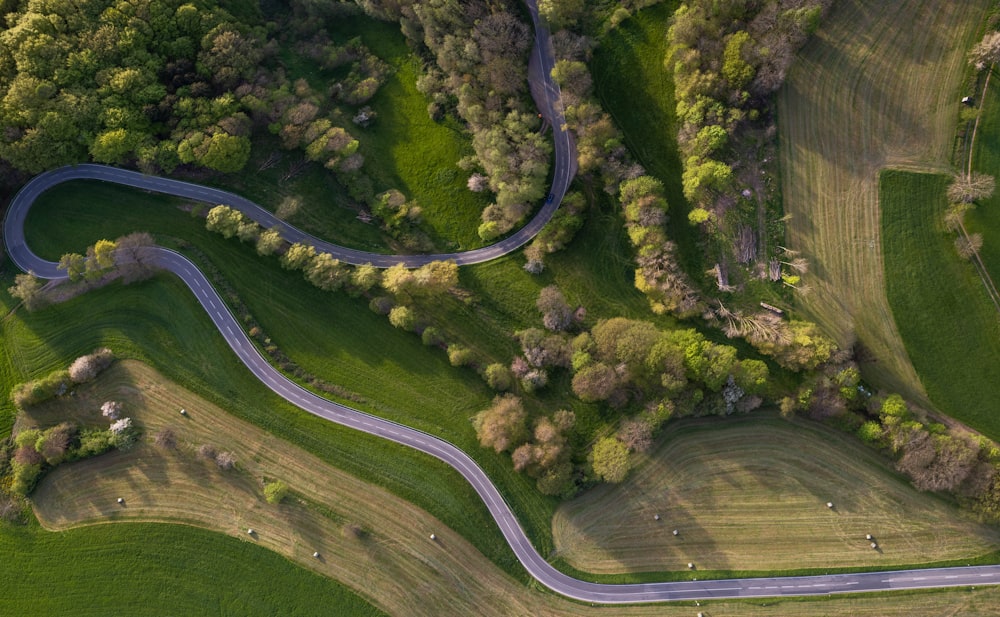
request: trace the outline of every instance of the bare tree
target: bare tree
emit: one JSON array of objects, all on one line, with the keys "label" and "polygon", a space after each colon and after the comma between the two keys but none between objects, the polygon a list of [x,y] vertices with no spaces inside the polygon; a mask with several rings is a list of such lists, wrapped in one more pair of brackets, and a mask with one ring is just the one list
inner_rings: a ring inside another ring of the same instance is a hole
[{"label": "bare tree", "polygon": [[619,430],[617,436],[631,451],[640,452],[644,452],[648,451],[652,444],[652,428],[649,422],[643,419],[633,418],[624,421]]},{"label": "bare tree", "polygon": [[979,233],[975,233],[968,235],[962,234],[957,237],[955,241],[955,245],[958,255],[964,259],[969,260],[980,251],[983,245],[983,236]]},{"label": "bare tree", "polygon": [[151,234],[144,232],[135,232],[116,239],[117,249],[115,253],[115,266],[121,275],[123,283],[127,284],[148,279],[154,274],[155,270],[152,247],[156,244]]},{"label": "bare tree", "polygon": [[566,301],[562,293],[557,286],[551,285],[542,289],[536,302],[537,309],[542,313],[544,326],[551,331],[562,331],[569,327],[573,320],[573,309]]},{"label": "bare tree", "polygon": [[948,200],[955,203],[970,203],[991,197],[995,188],[995,180],[993,176],[973,171],[971,174],[956,174],[952,182],[947,189]]},{"label": "bare tree", "polygon": [[174,432],[169,428],[162,428],[154,434],[154,443],[158,446],[167,449],[175,449],[177,444]]},{"label": "bare tree", "polygon": [[219,468],[225,470],[229,470],[236,466],[236,458],[234,453],[229,451],[218,453],[215,458],[215,461]]},{"label": "bare tree", "polygon": [[970,63],[978,70],[983,70],[988,66],[1000,60],[1000,32],[993,31],[986,34],[981,41],[974,46],[969,54]]}]

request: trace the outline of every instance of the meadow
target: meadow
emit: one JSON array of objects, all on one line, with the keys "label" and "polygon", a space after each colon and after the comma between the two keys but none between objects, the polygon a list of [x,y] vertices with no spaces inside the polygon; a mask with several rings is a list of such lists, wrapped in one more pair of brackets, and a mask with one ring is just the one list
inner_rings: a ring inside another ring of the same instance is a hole
[{"label": "meadow", "polygon": [[1000,419],[995,412],[995,401],[1000,389],[1000,320],[972,264],[959,258],[954,247],[955,234],[945,228],[942,220],[947,204],[945,188],[950,180],[949,176],[890,170],[882,173],[880,195],[887,295],[909,355],[932,402],[942,411],[995,439],[1000,438]]},{"label": "meadow", "polygon": [[34,524],[22,528],[0,523],[0,548],[5,556],[0,565],[0,573],[6,582],[0,601],[0,614],[31,616],[73,615],[92,617],[120,614],[155,617],[165,615],[200,617],[206,615],[260,617],[272,615],[373,617],[384,614],[335,580],[298,567],[273,551],[211,531],[188,526],[141,523],[131,523],[71,529],[52,534]]},{"label": "meadow", "polygon": [[[359,152],[365,157],[364,173],[371,177],[374,193],[396,188],[422,207],[424,228],[441,251],[469,250],[483,245],[477,233],[482,209],[489,203],[486,196],[466,189],[467,174],[457,166],[459,159],[472,153],[471,140],[458,121],[450,116],[437,123],[427,115],[427,99],[415,88],[420,69],[419,62],[408,49],[398,25],[358,16],[335,21],[330,37],[338,45],[358,36],[366,47],[392,67],[392,73],[368,104],[378,117],[367,129],[350,123],[356,109],[346,106],[337,107],[338,121],[349,129],[360,142]],[[289,170],[302,158],[299,152],[280,152],[278,138],[267,134],[257,136],[249,163],[240,173],[213,177],[211,182],[249,198],[272,211],[285,213],[286,221],[321,238],[346,246],[377,252],[394,252],[391,242],[380,232],[377,221],[366,223],[357,216],[369,206],[355,202],[331,172],[312,162],[287,179]],[[321,69],[313,62],[285,48],[281,58],[291,79],[305,79],[316,92],[324,92],[338,73]],[[264,166],[276,153],[281,159],[271,167]]]},{"label": "meadow", "polygon": [[[42,481],[32,500],[42,527],[0,527],[0,542],[9,556],[0,571],[33,574],[0,601],[0,606],[28,616],[65,612],[86,597],[85,607],[75,607],[74,614],[90,615],[125,610],[132,614],[204,614],[370,615],[383,614],[344,587],[351,588],[391,615],[688,615],[693,603],[638,607],[594,607],[566,601],[509,577],[460,536],[423,510],[377,487],[335,468],[291,444],[245,422],[137,360],[120,361],[92,383],[77,387],[74,395],[33,407],[17,421],[20,428],[72,420],[86,426],[104,424],[97,408],[103,400],[117,400],[145,433],[136,448],[61,466]],[[809,600],[701,603],[713,615],[903,615],[934,615],[959,606],[973,615],[997,599],[996,589],[912,594],[841,597]],[[195,453],[202,443],[236,453],[237,469],[222,471]],[[267,504],[262,495],[263,482],[284,480],[292,491],[282,504]],[[173,431],[176,447],[167,449],[151,442],[163,428]],[[129,598],[120,598],[119,588],[130,589]],[[432,543],[426,536],[431,529],[438,539]]]},{"label": "meadow", "polygon": [[[902,392],[913,400],[927,401],[920,379],[910,362],[886,297],[885,246],[881,238],[879,207],[879,171],[886,167],[931,171],[948,171],[959,107],[959,87],[965,73],[966,53],[978,36],[988,7],[988,1],[908,0],[892,4],[847,0],[836,3],[792,66],[777,101],[784,207],[791,218],[787,224],[788,246],[803,253],[811,261],[811,274],[804,279],[813,292],[800,297],[800,306],[843,345],[857,343],[866,376],[880,386]],[[906,16],[907,27],[900,28],[900,16]]]},{"label": "meadow", "polygon": [[[714,571],[830,571],[842,568],[894,566],[963,559],[997,552],[1000,547],[1000,531],[971,521],[958,508],[935,495],[916,491],[905,478],[893,471],[883,456],[842,431],[805,420],[788,421],[763,413],[743,417],[676,421],[666,428],[664,438],[621,486],[601,486],[559,507],[552,522],[557,555],[577,570],[606,574],[682,571],[693,561],[703,576],[718,577]],[[873,534],[883,550],[873,551],[864,536]],[[836,505],[832,511],[825,506],[828,500]]]},{"label": "meadow", "polygon": [[676,143],[678,124],[676,116],[672,74],[665,65],[668,46],[666,36],[669,20],[679,3],[674,1],[666,1],[640,11],[601,39],[589,66],[594,82],[595,92],[603,107],[612,117],[630,151],[647,172],[662,182],[670,209],[669,233],[680,249],[680,258],[687,271],[692,273],[704,271],[698,230],[687,222],[689,207],[683,195],[681,180],[682,170]]}]

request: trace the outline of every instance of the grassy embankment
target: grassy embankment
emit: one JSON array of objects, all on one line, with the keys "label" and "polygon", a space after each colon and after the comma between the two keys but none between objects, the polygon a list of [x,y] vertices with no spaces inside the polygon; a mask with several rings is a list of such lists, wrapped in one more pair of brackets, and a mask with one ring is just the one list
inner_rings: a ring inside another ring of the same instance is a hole
[{"label": "grassy embankment", "polygon": [[[788,422],[779,418],[758,415],[744,418],[687,420],[668,425],[664,440],[620,487],[602,486],[560,507],[553,522],[557,554],[574,568],[596,573],[611,574],[686,570],[687,562],[696,563],[702,576],[716,577],[714,571],[792,571],[884,567],[972,558],[1000,550],[1000,531],[969,520],[964,513],[935,495],[915,491],[906,479],[893,472],[882,456],[841,431],[806,421]],[[882,551],[872,551],[864,535],[871,534],[878,540]],[[836,504],[834,512],[826,508],[827,500]]]},{"label": "grassy embankment", "polygon": [[668,48],[666,33],[671,17],[679,2],[669,0],[639,12],[603,37],[589,66],[598,98],[623,133],[626,145],[648,173],[663,182],[670,209],[669,235],[679,245],[681,261],[696,281],[701,279],[703,259],[698,243],[698,230],[687,222],[689,207],[683,195],[681,180],[682,170],[676,143],[677,125],[672,74],[664,64]]},{"label": "grassy embankment", "polygon": [[[432,515],[383,489],[363,481],[246,422],[173,383],[144,363],[128,360],[118,362],[95,382],[77,388],[73,397],[54,400],[31,409],[19,421],[19,426],[49,426],[68,419],[84,426],[103,426],[99,408],[104,400],[117,400],[145,434],[134,449],[59,467],[46,478],[32,495],[34,509],[43,527],[57,531],[88,524],[139,520],[182,523],[211,529],[275,551],[306,568],[343,582],[393,615],[474,615],[527,614],[540,597],[491,563],[479,550]],[[226,472],[198,457],[197,450],[203,443],[235,454],[238,466]],[[292,490],[283,504],[271,505],[263,499],[263,482],[281,480]],[[174,432],[177,447],[170,449],[152,444],[153,437],[164,428]],[[434,532],[437,542],[427,539]]]},{"label": "grassy embankment", "polygon": [[[121,215],[110,219],[106,207],[123,201],[120,189],[97,186],[80,198],[65,218],[49,218],[44,208],[32,213],[29,227],[39,224],[39,233],[28,232],[30,244],[49,257],[101,237],[114,237],[142,222],[143,228],[193,240],[228,277],[272,338],[303,367],[365,398],[362,408],[442,435],[472,451],[512,497],[527,529],[542,529],[543,549],[551,512],[532,487],[500,460],[476,446],[467,417],[490,400],[484,384],[472,372],[453,370],[442,353],[422,346],[416,336],[395,330],[360,302],[338,294],[324,293],[278,267],[276,260],[256,258],[248,248],[207,234],[200,223],[163,204],[161,198],[145,197],[126,202],[134,219]],[[324,459],[381,484],[427,508],[475,542],[482,551],[509,569],[516,569],[510,553],[478,499],[458,474],[425,456],[331,424],[297,410],[265,390],[238,362],[184,286],[167,274],[150,283],[132,287],[113,286],[31,314],[17,313],[5,322],[5,349],[15,365],[14,382],[46,372],[99,345],[107,345],[123,356],[145,360],[166,371],[175,381],[221,404],[239,416],[300,445]],[[46,225],[47,220],[61,220],[65,225]]]},{"label": "grassy embankment", "polygon": [[[103,425],[97,408],[103,400],[118,399],[146,433],[135,449],[61,467],[44,480],[33,498],[42,524],[61,533],[5,527],[0,539],[11,548],[1,570],[34,575],[24,580],[45,586],[58,579],[59,593],[30,584],[13,585],[0,604],[25,615],[59,613],[80,602],[80,594],[106,589],[98,600],[87,602],[83,615],[128,609],[130,614],[200,614],[217,605],[221,614],[368,615],[376,612],[338,586],[253,545],[270,548],[309,569],[333,577],[364,593],[390,614],[467,615],[687,615],[691,604],[639,607],[587,607],[517,584],[467,542],[421,509],[318,460],[289,443],[237,419],[211,403],[174,384],[146,364],[122,360],[92,384],[77,387],[75,396],[32,408],[22,423],[45,425],[68,419]],[[997,600],[997,589],[791,601],[703,603],[703,609],[717,615],[892,615],[934,615],[959,607],[973,615]],[[196,457],[194,450],[204,442],[236,453],[240,468],[226,472]],[[260,490],[263,480],[283,479],[292,487],[292,496],[280,505],[265,504]],[[171,450],[149,444],[152,434],[169,427],[176,435],[177,449]],[[136,520],[186,523],[182,525],[121,524]],[[234,538],[190,528],[189,524],[215,529]],[[436,544],[426,539],[428,529],[438,536]],[[182,407],[190,411],[186,419],[176,412]],[[120,598],[119,589],[129,589],[128,598]],[[364,532],[353,533],[350,526],[358,525]]]},{"label": "grassy embankment", "polygon": [[[888,4],[849,0],[837,3],[792,67],[778,101],[785,209],[792,217],[787,226],[788,244],[811,260],[811,274],[805,278],[813,292],[801,298],[802,307],[844,345],[856,339],[864,349],[865,375],[880,386],[895,389],[917,400],[925,399],[919,378],[909,361],[886,297],[878,197],[878,172],[887,166],[936,171],[949,169],[958,103],[958,87],[964,73],[965,54],[978,32],[989,1],[909,0]],[[906,16],[907,28],[899,28],[901,14]]]},{"label": "grassy embankment", "polygon": [[[366,161],[363,171],[372,178],[375,193],[397,188],[422,207],[425,228],[441,250],[465,250],[483,245],[477,233],[481,210],[489,203],[486,195],[473,193],[466,188],[467,173],[456,166],[459,159],[472,153],[470,138],[453,118],[437,123],[427,115],[427,100],[416,88],[420,62],[411,54],[397,25],[360,17],[338,20],[330,33],[335,43],[341,44],[357,36],[374,54],[392,66],[393,72],[368,105],[379,115],[367,129],[352,124],[355,107],[339,106],[337,122],[357,136]],[[279,146],[277,138],[264,135],[256,142],[251,160],[241,174],[216,178],[214,182],[249,198],[276,212],[286,198],[299,207],[284,210],[290,223],[327,240],[347,246],[378,252],[392,252],[375,222],[366,224],[357,219],[358,209],[333,174],[314,163],[294,178],[282,180],[292,162],[302,158],[300,152],[284,152],[282,161],[269,169],[258,169]],[[291,79],[305,78],[316,92],[326,92],[332,80],[344,77],[348,68],[327,72],[286,49],[280,56]]]},{"label": "grassy embankment", "polygon": [[950,180],[950,176],[887,170],[881,174],[882,239],[885,262],[887,296],[911,361],[919,374],[932,402],[945,413],[994,438],[1000,437],[1000,417],[996,413],[995,402],[1000,394],[1000,319],[972,265],[960,259],[954,248],[954,234],[944,228],[942,217],[946,207],[945,188]]}]

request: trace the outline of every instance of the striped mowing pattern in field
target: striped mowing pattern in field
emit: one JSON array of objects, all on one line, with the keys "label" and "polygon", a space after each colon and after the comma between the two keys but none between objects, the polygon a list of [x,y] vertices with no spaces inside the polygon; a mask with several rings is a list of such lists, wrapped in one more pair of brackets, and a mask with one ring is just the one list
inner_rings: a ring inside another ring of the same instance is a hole
[{"label": "striped mowing pattern in field", "polygon": [[839,0],[791,69],[778,101],[785,208],[792,218],[787,227],[788,246],[801,251],[812,262],[811,274],[804,279],[813,290],[801,298],[801,307],[845,345],[855,337],[877,362],[868,363],[868,374],[881,385],[900,390],[913,397],[924,398],[923,389],[907,357],[885,296],[878,207],[878,171],[887,166],[939,171],[948,169],[959,104],[958,90],[967,52],[980,30],[989,0],[902,0],[895,2]]},{"label": "striped mowing pattern in field", "polygon": [[[94,383],[78,387],[70,403],[58,400],[38,406],[21,423],[47,425],[68,417],[87,424],[102,423],[98,408],[102,400],[118,400],[145,433],[141,443],[129,452],[116,452],[58,468],[40,483],[33,496],[35,511],[42,525],[53,531],[112,521],[156,521],[186,523],[224,533],[271,549],[308,568],[340,581],[392,615],[485,615],[532,614],[533,595],[525,594],[522,585],[501,571],[466,540],[425,511],[380,488],[334,468],[297,447],[235,417],[169,381],[147,365],[126,359],[115,364]],[[196,454],[202,443],[235,453],[238,469],[224,471]],[[282,505],[265,504],[262,493],[263,480],[283,480],[294,493]],[[176,449],[167,449],[151,444],[154,435],[166,427],[176,435]],[[357,525],[364,532],[352,534],[349,525]]]},{"label": "striped mowing pattern in field", "polygon": [[[104,585],[92,564],[87,577],[78,576],[80,559],[68,550],[69,560],[46,558],[45,550],[65,536],[73,542],[103,542],[101,551],[141,555],[163,549],[162,543],[149,548],[128,532],[132,525],[112,525],[121,534],[104,533],[87,526],[112,521],[175,521],[213,529],[268,548],[306,567],[339,580],[393,615],[510,615],[563,616],[636,615],[677,617],[693,615],[691,603],[635,607],[595,607],[568,601],[514,581],[461,538],[424,511],[382,490],[325,464],[292,445],[245,423],[165,379],[145,364],[123,360],[94,383],[78,388],[73,407],[53,402],[31,412],[32,421],[44,424],[69,417],[80,421],[98,416],[93,404],[108,398],[120,399],[145,430],[147,439],[165,425],[174,429],[179,447],[173,453],[146,443],[127,453],[115,453],[62,467],[42,482],[33,499],[43,524],[62,530],[59,534],[35,531],[43,554],[33,555],[10,534],[0,534],[0,547],[17,546],[16,564],[30,563],[32,578],[44,585],[73,578]],[[1000,599],[1000,588],[988,588],[971,593],[965,590],[914,594],[887,594],[802,600],[702,603],[711,615],[888,616],[931,617],[962,609],[964,614],[982,615]],[[175,593],[211,594],[203,580],[186,582],[184,558],[219,564],[222,568],[244,555],[233,544],[205,542],[210,558],[195,551],[168,553],[178,562],[168,585]],[[235,451],[242,469],[225,473],[192,456],[193,445],[206,442]],[[260,478],[284,478],[296,494],[288,505],[267,505],[260,494]],[[50,615],[18,583],[13,593],[0,598],[0,608],[17,606],[20,615]],[[364,609],[330,605],[330,597],[317,589],[314,614],[370,614]],[[297,589],[310,583],[309,575],[288,571],[280,581]],[[357,523],[368,531],[361,539],[344,532],[344,523]],[[177,614],[204,614],[171,603]],[[122,573],[116,581],[128,588],[131,573]],[[104,615],[107,609],[87,612],[88,602],[77,614]],[[295,503],[302,495],[313,501],[312,507]],[[176,411],[182,406],[190,411],[185,419]],[[146,533],[153,536],[163,528],[153,526]],[[438,540],[429,541],[427,530],[432,529]],[[245,533],[249,526],[256,531],[252,538]],[[264,590],[272,596],[284,590]],[[219,576],[220,586],[230,580]]]},{"label": "striped mowing pattern in field", "polygon": [[[878,453],[840,431],[807,421],[788,422],[774,416],[756,414],[722,421],[715,418],[680,421],[669,426],[667,439],[622,486],[603,485],[560,507],[553,520],[553,533],[559,555],[578,570],[604,574],[682,570],[692,561],[702,570],[793,570],[801,568],[877,567],[971,558],[1000,548],[1000,531],[970,521],[958,509],[931,494],[918,492],[892,470]],[[872,551],[864,535],[873,534],[884,550]],[[837,506],[832,511],[824,505],[829,499]]]}]

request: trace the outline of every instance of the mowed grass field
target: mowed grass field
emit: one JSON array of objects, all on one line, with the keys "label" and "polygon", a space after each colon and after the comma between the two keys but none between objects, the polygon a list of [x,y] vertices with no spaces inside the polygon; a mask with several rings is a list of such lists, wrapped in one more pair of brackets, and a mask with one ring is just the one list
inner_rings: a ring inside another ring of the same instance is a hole
[{"label": "mowed grass field", "polygon": [[801,307],[844,345],[857,340],[873,361],[865,364],[865,374],[880,386],[896,389],[913,398],[924,397],[919,379],[909,361],[886,298],[878,198],[878,171],[888,166],[942,171],[949,168],[967,52],[980,33],[989,0],[903,0],[896,2],[841,1],[834,4],[818,31],[797,58],[778,97],[778,117],[785,211],[793,217],[787,225],[788,245],[811,260],[811,274],[804,279],[813,292],[801,298]]},{"label": "mowed grass field", "polygon": [[[134,450],[62,466],[42,481],[32,499],[40,522],[51,531],[0,527],[0,545],[10,557],[0,567],[21,583],[8,586],[0,605],[24,615],[53,615],[75,608],[74,614],[87,615],[127,610],[129,614],[222,615],[375,615],[379,611],[320,574],[341,581],[392,615],[690,615],[691,603],[638,607],[593,607],[567,601],[511,579],[462,538],[421,509],[324,463],[293,445],[237,419],[138,361],[119,361],[94,383],[78,387],[74,396],[32,408],[20,425],[47,425],[71,418],[84,424],[104,424],[96,407],[106,399],[118,400],[146,433]],[[702,603],[710,615],[938,615],[961,609],[963,614],[988,614],[987,607],[1000,600],[1000,589],[790,601]],[[237,453],[238,469],[224,472],[194,454],[203,442]],[[283,479],[293,492],[283,505],[266,504],[261,493],[264,480]],[[177,448],[169,451],[150,443],[152,434],[169,427],[177,437]],[[78,608],[85,590],[101,596]],[[429,529],[439,537],[437,543],[428,540]],[[16,578],[13,573],[25,571],[33,576]],[[185,419],[176,411],[183,406],[189,413]],[[350,532],[350,525],[359,526],[361,535]],[[182,524],[144,524],[139,520]],[[218,531],[209,534],[190,525]],[[49,591],[53,580],[59,593]],[[119,589],[132,591],[122,598]]]},{"label": "mowed grass field", "polygon": [[[474,370],[452,368],[442,350],[423,346],[418,336],[393,328],[386,318],[369,310],[365,299],[352,299],[341,293],[324,292],[308,284],[300,274],[282,270],[276,258],[261,258],[248,246],[205,231],[203,222],[176,210],[174,201],[99,183],[62,185],[42,197],[28,216],[27,241],[42,256],[53,259],[68,249],[80,250],[100,237],[112,238],[135,229],[149,230],[165,242],[181,238],[200,248],[234,287],[268,336],[302,367],[360,397],[362,402],[348,402],[378,415],[440,435],[471,453],[502,488],[522,518],[522,522],[543,550],[549,546],[549,521],[555,501],[539,495],[530,479],[514,472],[509,460],[479,447],[469,418],[490,403],[493,394]],[[475,321],[479,328],[476,340],[483,354],[510,354],[514,343],[508,336],[508,324],[490,320]],[[388,475],[402,479],[410,474],[405,465],[394,468],[387,450],[377,446],[377,454],[367,453]],[[111,306],[103,307],[108,320],[129,319],[129,307],[114,296]],[[169,312],[162,312],[153,304],[154,320],[171,322],[168,329],[187,332],[187,318],[173,322]],[[530,290],[521,300],[532,309],[540,285],[518,268]],[[454,316],[468,328],[481,311],[470,305]],[[179,293],[171,302],[193,303],[189,293],[178,282]],[[237,363],[214,330],[208,337],[219,341],[227,362]],[[81,305],[104,302],[90,293],[73,301]],[[460,506],[454,513],[481,510],[486,508],[475,502]],[[461,480],[452,487],[455,494],[472,494]],[[130,349],[145,343],[145,333],[136,333]],[[167,370],[158,359],[129,352],[129,356],[150,359],[154,365]],[[56,307],[37,312],[37,318],[69,308]],[[450,472],[435,483],[454,482],[458,476]],[[269,430],[273,420],[250,419]],[[189,386],[190,373],[176,378],[182,385]],[[216,383],[226,391],[231,389],[221,375]],[[482,520],[468,527],[469,533],[487,523]],[[137,295],[145,293],[138,288],[126,293]],[[476,533],[478,542],[488,536]],[[410,488],[419,493],[417,481]],[[487,308],[497,308],[486,299]],[[495,541],[500,533],[489,533]],[[508,549],[494,545],[505,554]]]},{"label": "mowed grass field", "polygon": [[30,617],[48,617],[72,615],[80,617],[105,617],[113,615],[160,617],[164,615],[197,617],[216,616],[269,617],[276,615],[304,617],[372,617],[385,614],[336,581],[300,567],[268,549],[192,526],[131,523],[72,529],[51,533],[33,525],[21,528],[0,523],[0,573],[5,583],[0,599],[0,614]]},{"label": "mowed grass field", "polygon": [[[578,570],[606,574],[687,570],[687,563],[694,562],[699,571],[773,571],[857,567],[881,567],[974,558],[1000,549],[1000,530],[968,521],[957,508],[928,493],[919,493],[889,467],[882,456],[839,430],[805,421],[788,422],[776,416],[757,414],[751,417],[678,421],[669,425],[662,443],[621,486],[603,485],[560,507],[552,522],[557,555]],[[871,550],[865,534],[873,534],[882,550]],[[828,500],[836,505],[832,511],[825,506]]]},{"label": "mowed grass field", "polygon": [[[18,426],[49,426],[69,418],[83,425],[104,425],[99,409],[103,401],[116,400],[145,433],[138,447],[58,468],[37,488],[32,498],[35,512],[44,528],[57,531],[98,522],[137,520],[183,523],[201,526],[273,550],[314,571],[343,582],[393,615],[473,615],[528,614],[528,605],[522,604],[523,585],[497,568],[464,538],[424,511],[382,489],[335,468],[295,446],[241,420],[170,381],[145,364],[127,360],[118,362],[95,382],[77,388],[74,397],[52,401],[29,410]],[[196,455],[202,443],[236,454],[237,469],[226,471]],[[281,505],[267,504],[263,495],[264,481],[282,480],[289,486],[292,495]],[[169,429],[176,435],[177,449],[165,449],[150,442],[160,429]],[[432,532],[439,541],[429,541]]]},{"label": "mowed grass field", "polygon": [[882,173],[880,195],[887,296],[907,350],[932,402],[942,411],[995,439],[1000,438],[1000,416],[995,402],[1000,398],[1000,318],[972,264],[959,258],[954,247],[955,234],[945,229],[941,218],[948,204],[944,193],[951,176],[890,170]]}]

